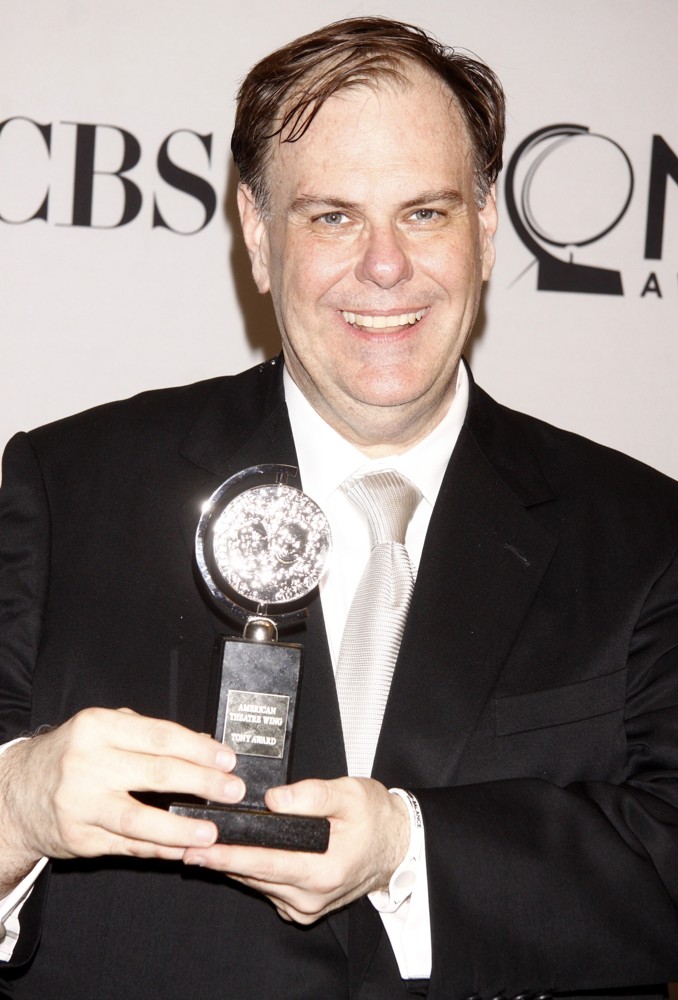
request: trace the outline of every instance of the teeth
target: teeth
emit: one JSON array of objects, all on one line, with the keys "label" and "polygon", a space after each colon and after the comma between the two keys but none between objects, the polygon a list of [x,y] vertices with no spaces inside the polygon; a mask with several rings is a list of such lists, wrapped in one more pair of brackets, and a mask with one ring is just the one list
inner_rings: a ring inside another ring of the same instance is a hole
[{"label": "teeth", "polygon": [[387,316],[381,315],[359,314],[342,310],[342,316],[347,323],[361,327],[379,329],[393,328],[416,324],[425,314],[427,309],[422,309],[415,312]]}]

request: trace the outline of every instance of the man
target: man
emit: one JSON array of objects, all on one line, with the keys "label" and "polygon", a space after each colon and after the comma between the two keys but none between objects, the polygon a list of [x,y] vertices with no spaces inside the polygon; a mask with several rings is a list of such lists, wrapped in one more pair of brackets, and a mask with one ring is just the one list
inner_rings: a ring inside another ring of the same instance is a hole
[{"label": "man", "polygon": [[[255,282],[273,297],[285,358],[236,377],[137,397],[16,438],[7,451],[4,480],[6,651],[2,659],[3,739],[54,727],[7,748],[0,760],[2,871],[8,913],[45,856],[52,859],[21,908],[21,930],[2,977],[8,997],[247,997],[359,998],[582,995],[659,995],[678,971],[678,577],[677,486],[630,460],[498,406],[473,384],[461,359],[494,258],[494,181],[501,162],[503,95],[491,71],[402,24],[366,17],[329,26],[262,60],[242,86],[232,148],[242,177],[237,199]],[[306,648],[291,785],[267,793],[271,810],[330,817],[330,846],[325,856],[216,844],[212,825],[155,809],[147,793],[189,793],[230,804],[244,793],[230,750],[202,734],[209,675],[206,652],[214,635],[227,629],[193,578],[190,547],[201,502],[230,474],[263,462],[298,464],[305,490],[325,504],[335,532],[335,561],[305,624],[285,636]],[[374,756],[372,778],[348,776],[337,687],[344,623],[369,547],[365,523],[341,491],[344,479],[381,468],[406,475],[422,494],[406,536],[417,580]]]}]

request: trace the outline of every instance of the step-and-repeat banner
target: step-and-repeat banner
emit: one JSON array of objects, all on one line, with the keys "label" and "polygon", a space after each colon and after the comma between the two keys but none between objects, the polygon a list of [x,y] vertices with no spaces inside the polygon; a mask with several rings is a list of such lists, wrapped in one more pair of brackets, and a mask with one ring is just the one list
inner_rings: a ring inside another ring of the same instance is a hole
[{"label": "step-and-repeat banner", "polygon": [[678,118],[676,114],[678,7],[674,0],[518,0],[350,2],[334,0],[311,6],[306,1],[158,0],[4,0],[0,9],[0,310],[2,339],[0,445],[14,432],[144,388],[184,383],[244,368],[279,349],[270,305],[255,292],[235,220],[235,177],[228,154],[234,93],[247,68],[268,50],[327,21],[369,12],[418,22],[449,43],[473,50],[499,71],[509,99],[507,157],[499,189],[498,260],[469,353],[477,380],[500,400],[625,451],[678,478],[678,450],[675,445],[678,356]]}]

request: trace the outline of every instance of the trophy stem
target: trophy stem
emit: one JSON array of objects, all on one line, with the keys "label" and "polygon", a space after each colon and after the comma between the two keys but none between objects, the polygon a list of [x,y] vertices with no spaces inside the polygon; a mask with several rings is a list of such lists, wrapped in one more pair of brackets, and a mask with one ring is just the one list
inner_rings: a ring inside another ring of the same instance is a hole
[{"label": "trophy stem", "polygon": [[273,620],[263,614],[259,616],[249,618],[245,625],[243,633],[243,637],[248,640],[256,642],[275,642],[278,638],[278,630],[276,625]]}]

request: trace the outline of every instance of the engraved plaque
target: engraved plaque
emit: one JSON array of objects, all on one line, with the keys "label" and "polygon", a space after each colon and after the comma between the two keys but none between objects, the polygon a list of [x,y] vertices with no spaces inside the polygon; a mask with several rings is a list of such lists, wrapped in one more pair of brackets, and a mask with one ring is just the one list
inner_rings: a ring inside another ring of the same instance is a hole
[{"label": "engraved plaque", "polygon": [[229,690],[228,695],[222,741],[231,745],[238,754],[277,758],[282,758],[284,752],[290,698],[285,695],[235,690]]}]

